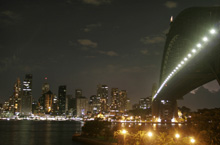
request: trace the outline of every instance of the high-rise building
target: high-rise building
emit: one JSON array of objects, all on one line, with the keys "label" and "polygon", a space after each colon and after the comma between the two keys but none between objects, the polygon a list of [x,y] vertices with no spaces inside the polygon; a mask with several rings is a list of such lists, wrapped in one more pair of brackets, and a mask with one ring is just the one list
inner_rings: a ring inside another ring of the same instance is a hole
[{"label": "high-rise building", "polygon": [[125,90],[120,90],[117,88],[112,88],[111,93],[112,98],[112,102],[110,108],[111,112],[118,112],[125,113],[123,112],[127,111],[128,106],[127,106],[130,101],[127,96],[127,91]]},{"label": "high-rise building", "polygon": [[86,115],[88,110],[88,99],[85,97],[78,97],[77,99],[76,97],[76,102],[77,106],[76,104],[77,108],[77,117],[82,117]]},{"label": "high-rise building", "polygon": [[72,116],[75,115],[76,115],[76,98],[73,97],[73,95],[67,95],[68,101],[68,115]]},{"label": "high-rise building", "polygon": [[14,86],[14,106],[15,110],[14,108],[15,115],[16,113],[20,113],[21,111],[21,95],[22,97],[21,90],[21,83],[19,78],[18,78]]},{"label": "high-rise building", "polygon": [[75,98],[83,97],[82,96],[82,90],[80,89],[76,89],[75,92]]},{"label": "high-rise building", "polygon": [[140,98],[139,103],[140,110],[141,109],[147,109],[147,99],[145,98]]},{"label": "high-rise building", "polygon": [[103,112],[107,112],[108,106],[108,86],[106,85],[97,85],[97,99],[99,99],[101,104],[101,111]]},{"label": "high-rise building", "polygon": [[45,77],[45,82],[42,86],[42,94],[47,93],[50,89],[49,84],[47,82],[47,77]]},{"label": "high-rise building", "polygon": [[119,93],[119,110],[122,112],[128,111],[126,109],[127,103],[127,98],[128,100],[127,95],[127,94],[126,90],[121,90]]},{"label": "high-rise building", "polygon": [[11,113],[16,114],[20,113],[21,111],[21,94],[22,96],[21,91],[21,83],[19,77],[14,85],[14,89],[13,94],[9,99],[9,109]]},{"label": "high-rise building", "polygon": [[25,78],[23,82],[23,89],[21,103],[21,114],[25,116],[28,116],[32,114],[32,74],[26,74]]},{"label": "high-rise building", "polygon": [[39,98],[40,108],[41,111],[39,112],[49,114],[53,112],[53,108],[54,102],[53,104],[55,96],[50,90],[46,92],[47,93],[41,94],[43,95]]},{"label": "high-rise building", "polygon": [[95,96],[97,95],[92,95],[90,98],[89,103],[90,107],[90,111],[94,114],[96,114],[100,113],[101,109],[101,106],[100,97]]},{"label": "high-rise building", "polygon": [[110,108],[111,112],[119,112],[119,89],[117,88],[112,88],[111,91],[111,103]]},{"label": "high-rise building", "polygon": [[65,114],[66,112],[66,86],[64,85],[60,86],[59,87],[58,93],[59,105],[59,110],[60,114]]}]

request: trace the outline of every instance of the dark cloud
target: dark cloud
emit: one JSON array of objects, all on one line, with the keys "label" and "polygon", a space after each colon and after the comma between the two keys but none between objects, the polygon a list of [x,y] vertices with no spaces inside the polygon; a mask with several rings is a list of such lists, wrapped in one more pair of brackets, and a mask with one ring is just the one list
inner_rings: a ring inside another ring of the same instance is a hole
[{"label": "dark cloud", "polygon": [[21,20],[21,16],[18,14],[12,11],[8,10],[4,11],[3,10],[0,14],[0,23],[7,25],[12,25],[16,24]]},{"label": "dark cloud", "polygon": [[98,51],[98,53],[103,54],[109,56],[118,56],[118,53],[114,51]]},{"label": "dark cloud", "polygon": [[176,8],[177,6],[177,2],[171,1],[167,1],[165,4],[166,7],[169,8]]},{"label": "dark cloud", "polygon": [[146,50],[141,50],[140,52],[144,55],[150,54],[149,53],[149,51],[145,49]]},{"label": "dark cloud", "polygon": [[93,24],[87,25],[84,29],[83,28],[84,32],[89,32],[97,28],[102,26],[102,24],[100,23],[96,23],[98,24]]},{"label": "dark cloud", "polygon": [[95,48],[99,45],[97,43],[92,41],[88,39],[79,39],[77,40],[80,45],[84,47],[81,48],[84,50],[88,50],[90,48]]},{"label": "dark cloud", "polygon": [[156,44],[165,42],[165,37],[163,36],[150,36],[152,37],[146,36],[148,37],[141,38],[141,40],[140,41],[145,44]]},{"label": "dark cloud", "polygon": [[88,4],[94,5],[97,6],[105,4],[110,4],[112,0],[82,0],[83,3]]}]

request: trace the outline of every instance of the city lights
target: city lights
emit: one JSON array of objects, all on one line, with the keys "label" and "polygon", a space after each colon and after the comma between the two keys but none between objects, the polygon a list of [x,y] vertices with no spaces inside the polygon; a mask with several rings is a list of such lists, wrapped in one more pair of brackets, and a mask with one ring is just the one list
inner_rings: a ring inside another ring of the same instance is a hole
[{"label": "city lights", "polygon": [[193,138],[191,138],[190,141],[191,143],[195,143],[195,139]]},{"label": "city lights", "polygon": [[149,132],[147,133],[148,137],[152,137],[153,136],[152,132]]},{"label": "city lights", "polygon": [[175,134],[175,136],[177,139],[181,137],[180,136],[177,132],[177,134]]},{"label": "city lights", "polygon": [[126,134],[127,132],[124,128],[122,131],[122,134]]}]

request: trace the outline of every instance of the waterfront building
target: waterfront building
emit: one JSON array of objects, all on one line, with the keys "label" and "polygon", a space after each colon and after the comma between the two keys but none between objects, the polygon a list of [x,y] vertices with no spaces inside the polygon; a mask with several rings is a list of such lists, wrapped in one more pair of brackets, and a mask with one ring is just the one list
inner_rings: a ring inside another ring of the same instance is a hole
[{"label": "waterfront building", "polygon": [[101,109],[100,107],[101,111],[102,112],[107,112],[108,108],[108,86],[106,85],[97,85],[97,99],[100,101],[101,105]]},{"label": "waterfront building", "polygon": [[112,88],[111,91],[111,100],[110,111],[113,112],[111,113],[116,115],[117,112],[119,112],[119,89],[117,88]]},{"label": "waterfront building", "polygon": [[119,111],[124,113],[124,112],[128,111],[126,109],[127,103],[127,98],[128,100],[127,95],[127,94],[126,90],[122,90],[120,91],[119,92]]},{"label": "waterfront building", "polygon": [[58,92],[59,106],[59,113],[62,114],[66,114],[66,86],[64,85],[60,86],[59,87]]},{"label": "waterfront building", "polygon": [[117,88],[112,88],[111,90],[112,102],[110,106],[110,110],[111,112],[115,112],[116,115],[118,111],[119,112],[124,113],[127,111],[128,104],[126,104],[130,101],[127,96],[127,91],[125,90],[120,90]]},{"label": "waterfront building", "polygon": [[76,98],[73,97],[73,95],[67,95],[68,101],[68,115],[72,116],[76,115]]},{"label": "waterfront building", "polygon": [[88,99],[85,97],[77,97],[76,100],[77,112],[76,116],[77,114],[77,117],[82,117],[86,115],[87,115],[88,107]]},{"label": "waterfront building", "polygon": [[47,93],[50,89],[50,87],[48,83],[47,82],[47,77],[45,77],[45,82],[42,86],[42,94]]},{"label": "waterfront building", "polygon": [[23,82],[23,86],[21,104],[21,114],[24,116],[30,116],[32,113],[32,77],[33,79],[32,74],[27,74],[26,73],[25,78]]},{"label": "waterfront building", "polygon": [[100,113],[101,109],[101,106],[100,97],[96,96],[97,95],[92,95],[90,98],[89,103],[90,109],[88,109],[92,112],[90,113],[96,114]]}]

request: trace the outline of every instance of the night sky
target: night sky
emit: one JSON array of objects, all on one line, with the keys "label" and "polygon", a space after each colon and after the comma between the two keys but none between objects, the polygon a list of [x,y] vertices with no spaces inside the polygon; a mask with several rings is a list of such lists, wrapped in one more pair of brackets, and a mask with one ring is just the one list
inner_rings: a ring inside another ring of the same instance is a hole
[{"label": "night sky", "polygon": [[[220,5],[219,0],[180,0],[176,1],[156,0],[35,0],[15,0],[1,0],[0,5],[0,78],[0,102],[6,101],[13,92],[13,85],[18,77],[23,81],[25,74],[29,73],[33,74],[33,96],[36,101],[41,95],[41,88],[45,77],[49,77],[47,81],[50,85],[52,93],[58,94],[58,85],[67,85],[67,94],[74,94],[75,89],[79,88],[83,90],[83,96],[89,97],[96,94],[96,87],[99,83],[109,85],[109,89],[116,87],[122,90],[127,90],[128,96],[131,100],[133,104],[138,102],[140,98],[150,96],[153,83],[158,83],[163,50],[165,43],[165,36],[169,29],[170,19],[171,16],[177,16],[180,12],[186,8],[194,6],[213,6]],[[194,109],[206,107],[209,102],[208,107],[220,107],[220,98],[213,99],[214,103],[208,101],[211,95],[215,95],[219,96],[220,88],[215,80],[210,84],[204,86],[186,95],[184,101],[180,101],[180,105],[184,105]],[[199,101],[189,98],[203,98]],[[207,95],[200,97],[201,94]],[[216,99],[219,101],[216,105]]]}]

